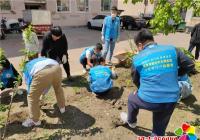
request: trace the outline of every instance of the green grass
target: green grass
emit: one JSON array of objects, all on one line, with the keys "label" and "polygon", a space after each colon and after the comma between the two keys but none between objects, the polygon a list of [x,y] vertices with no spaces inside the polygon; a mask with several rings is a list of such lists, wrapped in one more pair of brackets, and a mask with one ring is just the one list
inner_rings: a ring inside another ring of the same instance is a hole
[{"label": "green grass", "polygon": [[6,120],[6,117],[2,115],[0,115],[0,127],[1,129],[4,125]]},{"label": "green grass", "polygon": [[8,108],[8,106],[6,105],[0,104],[0,112],[5,112]]}]

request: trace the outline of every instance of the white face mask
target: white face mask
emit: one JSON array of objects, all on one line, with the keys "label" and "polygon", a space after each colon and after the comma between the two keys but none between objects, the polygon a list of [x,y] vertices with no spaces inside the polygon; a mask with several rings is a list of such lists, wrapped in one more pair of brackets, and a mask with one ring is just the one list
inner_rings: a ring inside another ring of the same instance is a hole
[{"label": "white face mask", "polygon": [[117,16],[115,13],[111,13],[111,17],[114,18]]}]

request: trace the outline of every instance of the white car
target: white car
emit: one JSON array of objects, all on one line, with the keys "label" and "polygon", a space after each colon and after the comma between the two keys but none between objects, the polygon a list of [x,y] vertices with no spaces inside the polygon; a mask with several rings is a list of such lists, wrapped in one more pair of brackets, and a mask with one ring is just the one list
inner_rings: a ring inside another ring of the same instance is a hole
[{"label": "white car", "polygon": [[87,25],[88,29],[97,28],[102,28],[103,26],[104,18],[107,16],[105,15],[98,15],[96,16],[90,20],[88,21]]}]

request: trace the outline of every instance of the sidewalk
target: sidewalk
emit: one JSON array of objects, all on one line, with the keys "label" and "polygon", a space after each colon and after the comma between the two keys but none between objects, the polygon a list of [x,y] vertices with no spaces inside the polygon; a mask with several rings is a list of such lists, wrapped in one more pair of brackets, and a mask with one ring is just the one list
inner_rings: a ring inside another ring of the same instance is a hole
[{"label": "sidewalk", "polygon": [[[177,33],[175,34],[171,34],[167,36],[161,35],[163,34],[157,34],[159,35],[155,36],[155,41],[160,44],[172,44],[176,46],[177,47],[183,47],[187,49],[187,48],[189,45],[190,35],[185,33]],[[74,75],[78,75],[82,74],[82,68],[80,62],[79,64],[79,59],[80,55],[84,49],[87,47],[82,47],[84,48],[72,49],[68,51],[69,56],[69,60],[71,71],[72,76]],[[129,43],[127,39],[126,41],[122,41],[116,44],[116,49],[115,47],[114,55],[125,52],[130,50],[129,45]],[[21,55],[20,57],[16,57],[10,58],[9,59],[14,65],[16,69],[19,69],[19,64],[22,58]],[[113,56],[113,62],[117,62],[117,61]],[[63,72],[63,77],[66,77],[66,75],[64,71]],[[132,41],[133,45],[134,45],[133,39]]]}]

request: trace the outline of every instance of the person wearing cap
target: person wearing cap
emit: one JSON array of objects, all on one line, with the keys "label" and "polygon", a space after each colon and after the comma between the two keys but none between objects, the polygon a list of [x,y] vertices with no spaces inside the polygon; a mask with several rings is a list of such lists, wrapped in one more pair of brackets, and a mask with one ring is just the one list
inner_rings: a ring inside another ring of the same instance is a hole
[{"label": "person wearing cap", "polygon": [[61,114],[65,113],[65,98],[63,89],[61,84],[62,80],[62,72],[58,62],[52,59],[43,57],[39,57],[41,58],[35,58],[29,61],[25,64],[25,67],[23,73],[25,81],[27,87],[27,91],[28,95],[27,95],[29,114],[29,118],[25,120],[22,124],[22,126],[27,127],[37,126],[41,125],[40,116],[40,99],[41,95],[45,94],[51,85],[54,89],[57,101],[58,106]]},{"label": "person wearing cap", "polygon": [[91,69],[97,62],[98,64],[98,62],[102,56],[102,53],[101,52],[103,48],[101,43],[97,43],[95,47],[89,47],[85,49],[82,53],[80,57],[80,63],[82,64],[83,68],[83,73],[85,74],[87,71],[86,66],[88,65]]},{"label": "person wearing cap", "polygon": [[63,64],[64,69],[67,75],[68,80],[72,79],[71,78],[70,70],[70,66],[68,60],[68,43],[65,35],[62,31],[61,27],[59,26],[55,26],[51,28],[50,32],[46,34],[43,40],[43,45],[41,53],[41,56],[43,56],[56,60],[58,63]]},{"label": "person wearing cap", "polygon": [[108,58],[107,57],[108,52],[109,50],[108,60],[108,64],[111,65],[112,65],[111,59],[112,59],[113,54],[116,42],[119,40],[120,36],[120,20],[118,16],[117,18],[118,12],[118,10],[116,6],[113,6],[111,9],[111,16],[109,16],[105,17],[103,24],[102,32],[101,35],[102,33],[102,38],[101,38],[103,42],[105,42],[104,50],[103,55],[104,59]]}]

